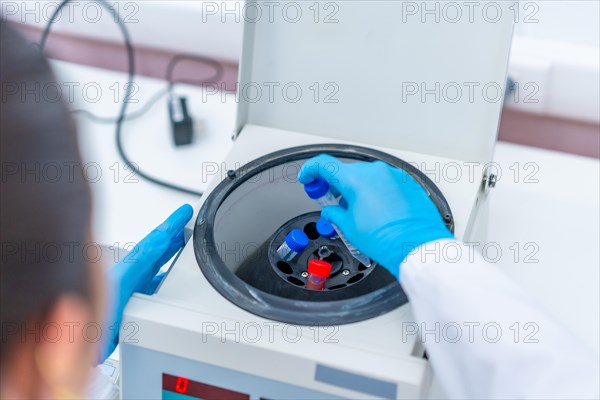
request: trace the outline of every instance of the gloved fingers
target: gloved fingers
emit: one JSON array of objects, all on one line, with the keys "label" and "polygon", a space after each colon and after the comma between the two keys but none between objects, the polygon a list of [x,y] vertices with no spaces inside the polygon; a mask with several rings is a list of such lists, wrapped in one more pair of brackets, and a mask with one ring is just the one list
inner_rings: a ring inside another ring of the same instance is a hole
[{"label": "gloved fingers", "polygon": [[351,226],[350,226],[352,219],[347,210],[339,206],[327,206],[322,209],[321,216],[335,226],[341,230],[345,236],[350,230]]},{"label": "gloved fingers", "polygon": [[318,177],[320,177],[330,183],[334,183],[338,181],[343,174],[345,164],[333,156],[326,154],[321,154],[306,161],[303,165],[298,175],[298,179],[300,183],[305,184],[310,183]]},{"label": "gloved fingers", "polygon": [[148,273],[153,276],[165,262],[169,260],[183,244],[183,228],[190,218],[193,212],[192,206],[184,205],[177,210],[166,220],[137,244],[123,260],[121,263],[133,268],[132,264],[136,264],[148,269]]},{"label": "gloved fingers", "polygon": [[160,225],[156,229],[156,230],[174,235],[179,233],[191,218],[193,214],[193,208],[189,204],[185,204],[174,212]]},{"label": "gloved fingers", "polygon": [[172,238],[167,248],[160,258],[159,258],[155,264],[154,269],[158,270],[182,248],[184,244],[184,234],[182,229],[177,235]]},{"label": "gloved fingers", "polygon": [[361,176],[368,181],[374,181],[385,182],[389,188],[398,188],[404,199],[416,196],[421,200],[412,202],[419,204],[423,202],[427,203],[431,201],[425,188],[419,184],[413,176],[404,170],[390,165],[380,160],[369,163],[364,163],[360,166],[364,168]]},{"label": "gloved fingers", "polygon": [[327,181],[335,191],[345,197],[352,196],[353,190],[351,185],[352,177],[348,170],[348,165],[342,162],[333,156],[326,154],[321,154],[306,161],[303,165],[298,175],[298,181],[303,184],[307,184],[319,177]]},{"label": "gloved fingers", "polygon": [[341,197],[339,202],[339,206],[347,210],[349,206],[348,202],[345,197]]},{"label": "gloved fingers", "polygon": [[151,232],[135,246],[125,259],[126,262],[142,262],[146,263],[150,260],[152,265],[156,263],[170,247],[174,239],[176,243],[181,242],[179,246],[183,245],[183,229],[193,214],[193,209],[190,205],[186,204],[173,213],[160,225]]},{"label": "gloved fingers", "polygon": [[401,187],[405,189],[416,190],[425,194],[427,194],[425,190],[409,173],[402,169],[393,167],[386,164],[389,168],[391,173],[393,174],[397,182]]},{"label": "gloved fingers", "polygon": [[145,294],[150,295],[154,294],[155,291],[158,286],[162,281],[166,274],[166,272],[162,272],[154,276],[150,282],[149,283],[146,289],[142,291]]},{"label": "gloved fingers", "polygon": [[154,230],[135,246],[132,249],[122,261],[120,264],[131,266],[132,264],[149,265],[154,265],[155,263],[167,249],[168,245],[168,239],[164,240],[161,240],[161,233],[155,230]]},{"label": "gloved fingers", "polygon": [[183,242],[182,235],[180,242],[175,240],[169,241],[169,238],[160,237],[165,234],[155,230],[137,245],[120,264],[131,272],[130,278],[126,284],[133,285],[133,291],[145,293],[150,282],[163,265],[180,249]]}]

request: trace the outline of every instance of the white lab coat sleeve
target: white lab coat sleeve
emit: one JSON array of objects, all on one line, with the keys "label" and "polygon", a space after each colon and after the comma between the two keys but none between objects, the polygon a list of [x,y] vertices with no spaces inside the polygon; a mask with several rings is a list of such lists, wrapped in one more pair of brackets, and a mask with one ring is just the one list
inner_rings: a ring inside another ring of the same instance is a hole
[{"label": "white lab coat sleeve", "polygon": [[599,398],[599,355],[586,346],[565,327],[559,324],[532,300],[527,293],[508,278],[495,266],[485,261],[473,247],[452,240],[441,240],[423,245],[410,254],[401,265],[400,281],[411,303],[416,325],[403,327],[402,337],[406,339],[418,329],[436,377],[449,398],[534,398],[539,399],[562,398]]}]

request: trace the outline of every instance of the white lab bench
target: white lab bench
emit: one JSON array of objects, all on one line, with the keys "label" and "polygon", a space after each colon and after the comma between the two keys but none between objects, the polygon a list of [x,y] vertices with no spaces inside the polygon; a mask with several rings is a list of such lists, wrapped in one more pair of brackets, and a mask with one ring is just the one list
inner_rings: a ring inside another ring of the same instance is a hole
[{"label": "white lab bench", "polygon": [[[549,312],[597,351],[600,347],[599,270],[600,216],[599,209],[600,165],[598,160],[501,142],[496,145],[495,162],[501,167],[502,175],[492,194],[489,228],[489,258],[497,258],[493,250],[499,248],[503,251],[496,265],[533,295]],[[126,123],[123,134],[125,151],[144,171],[154,176],[198,190],[206,188],[218,163],[222,161],[230,148],[235,121],[236,100],[234,94],[205,96],[198,87],[178,86],[175,91],[188,96],[188,107],[197,124],[197,133],[193,145],[177,148],[173,145],[168,119],[166,97],[159,101],[145,116]],[[81,150],[87,167],[92,188],[94,203],[93,233],[96,241],[104,244],[124,246],[129,242],[138,241],[182,203],[196,203],[195,197],[157,186],[129,175],[116,151],[114,125],[97,123],[79,114],[77,118]],[[72,108],[82,108],[103,116],[117,116],[126,79],[125,74],[55,61],[53,65],[61,81],[76,83]],[[130,105],[129,113],[142,107],[148,98],[165,86],[165,82],[138,76],[134,98],[140,103]],[[102,95],[98,100],[93,91],[102,87]]]}]

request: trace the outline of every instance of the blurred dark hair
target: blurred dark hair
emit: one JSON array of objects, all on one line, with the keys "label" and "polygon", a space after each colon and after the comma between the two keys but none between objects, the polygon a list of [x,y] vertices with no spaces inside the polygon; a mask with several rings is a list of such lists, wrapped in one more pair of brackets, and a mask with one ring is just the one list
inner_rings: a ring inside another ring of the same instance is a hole
[{"label": "blurred dark hair", "polygon": [[47,313],[61,295],[71,293],[90,301],[91,297],[90,269],[82,249],[88,240],[91,209],[90,191],[83,173],[83,166],[79,153],[75,126],[65,104],[47,93],[48,88],[56,87],[56,80],[47,61],[35,46],[25,40],[4,22],[0,20],[0,79],[1,83],[0,126],[1,177],[0,186],[0,256],[1,260],[0,283],[2,338],[0,357],[3,362],[18,341],[34,337],[30,323],[43,327]]}]

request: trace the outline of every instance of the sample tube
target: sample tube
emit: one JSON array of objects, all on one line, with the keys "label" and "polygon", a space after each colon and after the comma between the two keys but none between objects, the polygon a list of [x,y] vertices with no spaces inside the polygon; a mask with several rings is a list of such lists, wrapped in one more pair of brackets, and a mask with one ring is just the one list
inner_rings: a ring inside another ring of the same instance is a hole
[{"label": "sample tube", "polygon": [[326,220],[323,218],[319,218],[316,224],[316,229],[320,236],[330,239],[335,239],[339,236],[338,235],[331,223],[330,223]]},{"label": "sample tube", "polygon": [[314,290],[322,291],[324,287],[326,280],[329,276],[331,272],[332,268],[332,264],[322,260],[314,259],[309,261],[308,268],[307,267],[308,277],[306,287],[307,289]]},{"label": "sample tube", "polygon": [[301,252],[307,247],[309,243],[309,239],[307,235],[301,230],[297,229],[292,229],[286,236],[284,241],[277,250],[277,253],[282,260],[287,261],[291,261],[297,254]]},{"label": "sample tube", "polygon": [[[337,205],[339,204],[335,196],[331,193],[329,183],[322,178],[318,178],[313,181],[305,185],[304,184],[304,189],[308,196],[316,202],[322,207]],[[332,224],[339,237],[353,256],[357,260],[367,267],[371,267],[371,262],[369,258],[361,253],[359,250],[350,243],[336,226]]]},{"label": "sample tube", "polygon": [[331,193],[329,183],[321,178],[317,178],[309,183],[304,185],[304,189],[308,196],[320,205],[322,208],[328,206],[334,205],[338,205],[338,202],[335,196]]}]

